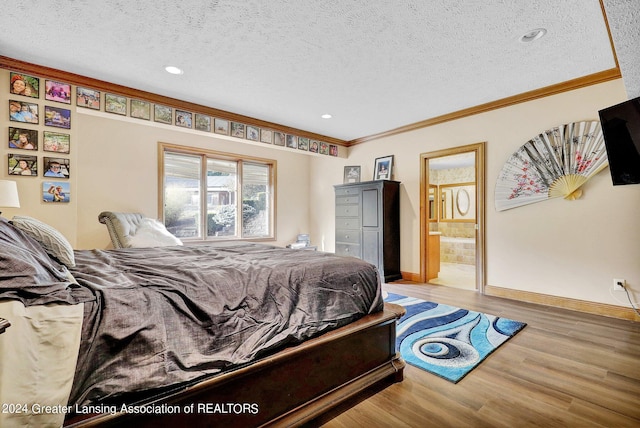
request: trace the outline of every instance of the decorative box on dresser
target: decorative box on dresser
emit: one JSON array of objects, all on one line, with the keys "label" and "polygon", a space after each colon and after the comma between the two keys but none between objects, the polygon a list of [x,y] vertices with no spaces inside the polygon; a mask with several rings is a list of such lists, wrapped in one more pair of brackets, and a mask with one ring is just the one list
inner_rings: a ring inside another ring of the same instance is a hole
[{"label": "decorative box on dresser", "polygon": [[400,242],[399,193],[400,182],[388,180],[372,181],[339,185],[335,186],[336,205],[335,209],[336,223],[335,252],[339,255],[349,255],[357,257],[371,263],[377,267],[383,280],[387,282],[401,279],[400,264]]}]

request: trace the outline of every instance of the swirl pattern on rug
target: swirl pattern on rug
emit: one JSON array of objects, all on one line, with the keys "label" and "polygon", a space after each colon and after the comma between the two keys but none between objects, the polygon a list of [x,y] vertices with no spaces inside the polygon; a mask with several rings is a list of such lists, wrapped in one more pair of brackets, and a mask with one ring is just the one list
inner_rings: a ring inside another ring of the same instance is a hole
[{"label": "swirl pattern on rug", "polygon": [[501,345],[527,325],[525,323],[482,313],[426,301],[420,299],[389,293],[385,301],[403,306],[407,313],[398,321],[396,347],[406,362],[456,383],[466,375]]}]

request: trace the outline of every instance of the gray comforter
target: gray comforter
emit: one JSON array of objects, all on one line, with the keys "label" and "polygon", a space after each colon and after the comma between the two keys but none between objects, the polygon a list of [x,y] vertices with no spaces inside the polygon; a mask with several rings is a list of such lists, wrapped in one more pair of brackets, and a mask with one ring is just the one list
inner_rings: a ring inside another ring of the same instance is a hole
[{"label": "gray comforter", "polygon": [[133,249],[76,251],[76,267],[70,271],[84,290],[90,289],[96,299],[85,303],[83,336],[70,404],[93,404],[117,401],[128,394],[161,388],[199,378],[247,363],[281,347],[299,342],[323,332],[345,325],[369,313],[380,311],[383,305],[377,269],[362,260],[313,251],[290,250],[266,245],[243,243],[227,243],[211,245]]}]

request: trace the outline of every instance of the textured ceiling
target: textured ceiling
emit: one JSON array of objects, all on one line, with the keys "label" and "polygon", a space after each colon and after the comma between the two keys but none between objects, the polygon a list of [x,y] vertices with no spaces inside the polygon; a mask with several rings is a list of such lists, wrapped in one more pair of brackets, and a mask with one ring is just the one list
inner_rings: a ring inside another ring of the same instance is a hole
[{"label": "textured ceiling", "polygon": [[[320,2],[305,0],[136,0],[85,0],[13,1],[1,0],[0,27],[5,29],[0,40],[1,55],[340,139],[353,140],[616,67],[599,0],[468,0],[455,2],[447,0],[327,0]],[[547,35],[534,43],[520,43],[520,35],[539,27],[547,28]],[[637,0],[605,0],[624,15],[627,3],[637,4]],[[163,70],[167,64],[184,68],[184,75],[174,77]],[[320,119],[322,113],[332,113],[333,119]]]}]

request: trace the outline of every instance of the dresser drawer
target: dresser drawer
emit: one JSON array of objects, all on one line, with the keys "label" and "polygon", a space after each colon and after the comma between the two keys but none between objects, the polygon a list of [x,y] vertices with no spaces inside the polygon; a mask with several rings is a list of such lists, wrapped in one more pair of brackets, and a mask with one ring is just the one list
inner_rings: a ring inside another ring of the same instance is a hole
[{"label": "dresser drawer", "polygon": [[354,230],[336,229],[336,243],[346,243],[359,244],[361,236],[361,230]]},{"label": "dresser drawer", "polygon": [[359,204],[360,202],[360,194],[353,194],[355,195],[350,195],[336,196],[336,205],[355,204]]},{"label": "dresser drawer", "polygon": [[357,218],[349,217],[339,217],[335,219],[335,226],[336,230],[345,229],[360,229],[360,219],[356,217]]},{"label": "dresser drawer", "polygon": [[336,211],[335,213],[336,217],[358,217],[359,215],[359,205],[337,205],[336,207]]},{"label": "dresser drawer", "polygon": [[346,187],[344,188],[336,188],[335,190],[335,194],[337,197],[342,196],[355,195],[359,194],[360,190],[359,188],[352,188]]},{"label": "dresser drawer", "polygon": [[336,243],[336,255],[349,256],[360,257],[360,246],[355,244],[346,244]]}]

